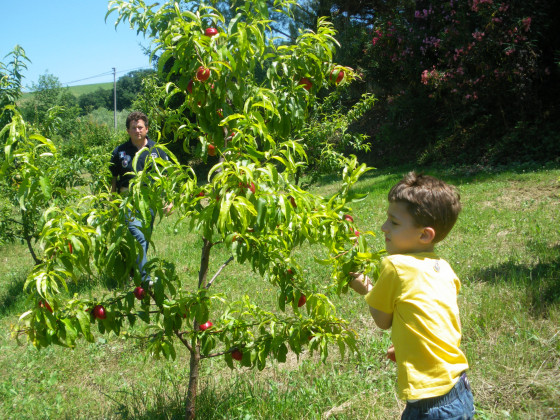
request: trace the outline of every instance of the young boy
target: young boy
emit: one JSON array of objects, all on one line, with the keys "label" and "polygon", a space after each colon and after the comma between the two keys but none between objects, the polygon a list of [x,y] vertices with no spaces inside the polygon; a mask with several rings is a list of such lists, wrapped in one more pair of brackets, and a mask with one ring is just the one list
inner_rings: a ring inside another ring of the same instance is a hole
[{"label": "young boy", "polygon": [[354,272],[349,286],[364,296],[376,325],[384,330],[392,327],[392,345],[388,352],[388,357],[396,361],[399,396],[407,402],[401,419],[470,419],[474,417],[473,397],[465,372],[468,368],[466,357],[460,349],[461,331],[457,298],[460,287],[460,281],[448,263],[434,254],[434,244],[444,239],[454,225],[461,209],[460,196],[453,187],[435,178],[410,172],[390,190],[388,196],[389,204],[386,221],[381,228],[385,235],[386,250],[389,255],[382,261],[378,281],[373,285],[368,278]]}]

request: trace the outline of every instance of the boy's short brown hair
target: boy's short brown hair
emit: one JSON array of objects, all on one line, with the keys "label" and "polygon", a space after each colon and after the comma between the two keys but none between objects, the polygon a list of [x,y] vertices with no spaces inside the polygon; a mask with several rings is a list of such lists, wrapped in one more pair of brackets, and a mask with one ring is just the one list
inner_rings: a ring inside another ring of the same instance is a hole
[{"label": "boy's short brown hair", "polygon": [[129,129],[130,127],[130,123],[134,121],[138,121],[140,120],[144,121],[146,127],[150,126],[149,125],[148,119],[147,115],[142,112],[138,111],[133,111],[127,116],[126,123],[126,128]]},{"label": "boy's short brown hair", "polygon": [[392,187],[388,195],[389,202],[401,202],[405,203],[410,214],[418,227],[432,227],[435,231],[435,236],[433,242],[436,243],[444,239],[451,230],[455,223],[461,210],[460,195],[455,187],[429,175],[418,174],[413,171],[405,175],[401,181]]}]

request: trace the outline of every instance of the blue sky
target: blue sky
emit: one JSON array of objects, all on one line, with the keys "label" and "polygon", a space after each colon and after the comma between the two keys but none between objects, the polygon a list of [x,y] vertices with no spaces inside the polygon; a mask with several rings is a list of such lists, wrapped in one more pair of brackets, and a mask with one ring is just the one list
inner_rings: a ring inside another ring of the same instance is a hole
[{"label": "blue sky", "polygon": [[148,47],[150,42],[130,28],[127,22],[119,24],[115,31],[116,12],[112,13],[105,22],[108,0],[0,0],[0,8],[2,19],[0,26],[0,61],[5,62],[10,61],[4,58],[16,44],[21,45],[32,62],[24,73],[23,85],[28,87],[37,82],[40,75],[48,73],[57,77],[64,86],[109,82],[113,81],[112,67],[116,68],[117,78],[133,70],[150,67],[149,57],[144,55],[141,45]]}]

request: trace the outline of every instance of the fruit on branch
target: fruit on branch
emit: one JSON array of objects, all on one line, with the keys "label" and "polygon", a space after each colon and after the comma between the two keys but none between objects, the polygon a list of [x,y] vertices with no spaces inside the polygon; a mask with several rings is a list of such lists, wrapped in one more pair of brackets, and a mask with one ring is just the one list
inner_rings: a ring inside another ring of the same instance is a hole
[{"label": "fruit on branch", "polygon": [[209,37],[212,37],[218,34],[218,30],[216,28],[210,27],[205,30],[205,35]]},{"label": "fruit on branch", "polygon": [[290,201],[291,205],[295,208],[297,208],[297,205],[295,200],[293,196],[288,196],[288,198]]},{"label": "fruit on branch", "polygon": [[345,214],[343,217],[344,220],[349,222],[353,222],[354,220],[352,216],[348,214]]},{"label": "fruit on branch", "polygon": [[211,73],[210,69],[207,68],[203,66],[200,66],[197,71],[196,76],[197,80],[204,82],[209,78]]},{"label": "fruit on branch", "polygon": [[300,79],[299,84],[299,85],[303,85],[305,90],[310,91],[312,87],[312,83],[308,78],[304,77]]},{"label": "fruit on branch", "polygon": [[237,348],[235,348],[232,352],[231,354],[232,358],[238,361],[241,361],[243,356],[243,353]]},{"label": "fruit on branch", "polygon": [[138,300],[143,300],[146,294],[145,289],[139,286],[135,288],[133,293]]},{"label": "fruit on branch", "polygon": [[254,183],[252,181],[249,187],[249,190],[254,194],[256,190],[256,187]]},{"label": "fruit on branch", "polygon": [[199,324],[199,329],[200,331],[204,331],[213,326],[212,322],[211,321],[207,321],[207,322],[200,325]]},{"label": "fruit on branch", "polygon": [[304,304],[305,306],[305,304],[307,300],[305,295],[303,294],[302,294],[299,299],[298,302],[298,307],[302,307]]},{"label": "fruit on branch", "polygon": [[47,309],[49,312],[53,313],[53,309],[52,308],[49,304],[48,302],[41,300],[39,303],[39,307]]},{"label": "fruit on branch", "polygon": [[188,82],[187,89],[188,93],[191,94],[192,94],[193,86],[193,81],[192,79]]},{"label": "fruit on branch", "polygon": [[216,156],[217,152],[216,147],[214,145],[210,144],[208,146],[208,155],[211,156]]},{"label": "fruit on branch", "polygon": [[344,74],[345,74],[343,70],[340,70],[337,75],[336,72],[336,69],[333,69],[331,72],[330,76],[330,80],[336,84],[339,84],[342,80],[344,78]]},{"label": "fruit on branch", "polygon": [[93,309],[93,314],[95,318],[100,319],[106,319],[106,313],[105,308],[101,305],[96,305]]},{"label": "fruit on branch", "polygon": [[71,242],[68,242],[68,246],[70,254],[74,253],[73,252],[73,247]]}]

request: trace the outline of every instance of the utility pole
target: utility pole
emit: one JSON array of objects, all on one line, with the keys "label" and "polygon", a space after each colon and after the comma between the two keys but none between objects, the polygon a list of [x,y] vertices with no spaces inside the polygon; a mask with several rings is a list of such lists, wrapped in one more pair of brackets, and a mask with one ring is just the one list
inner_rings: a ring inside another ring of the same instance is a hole
[{"label": "utility pole", "polygon": [[111,69],[113,70],[114,80],[114,129],[116,132],[117,128],[117,105],[116,86],[116,68],[114,67]]}]

